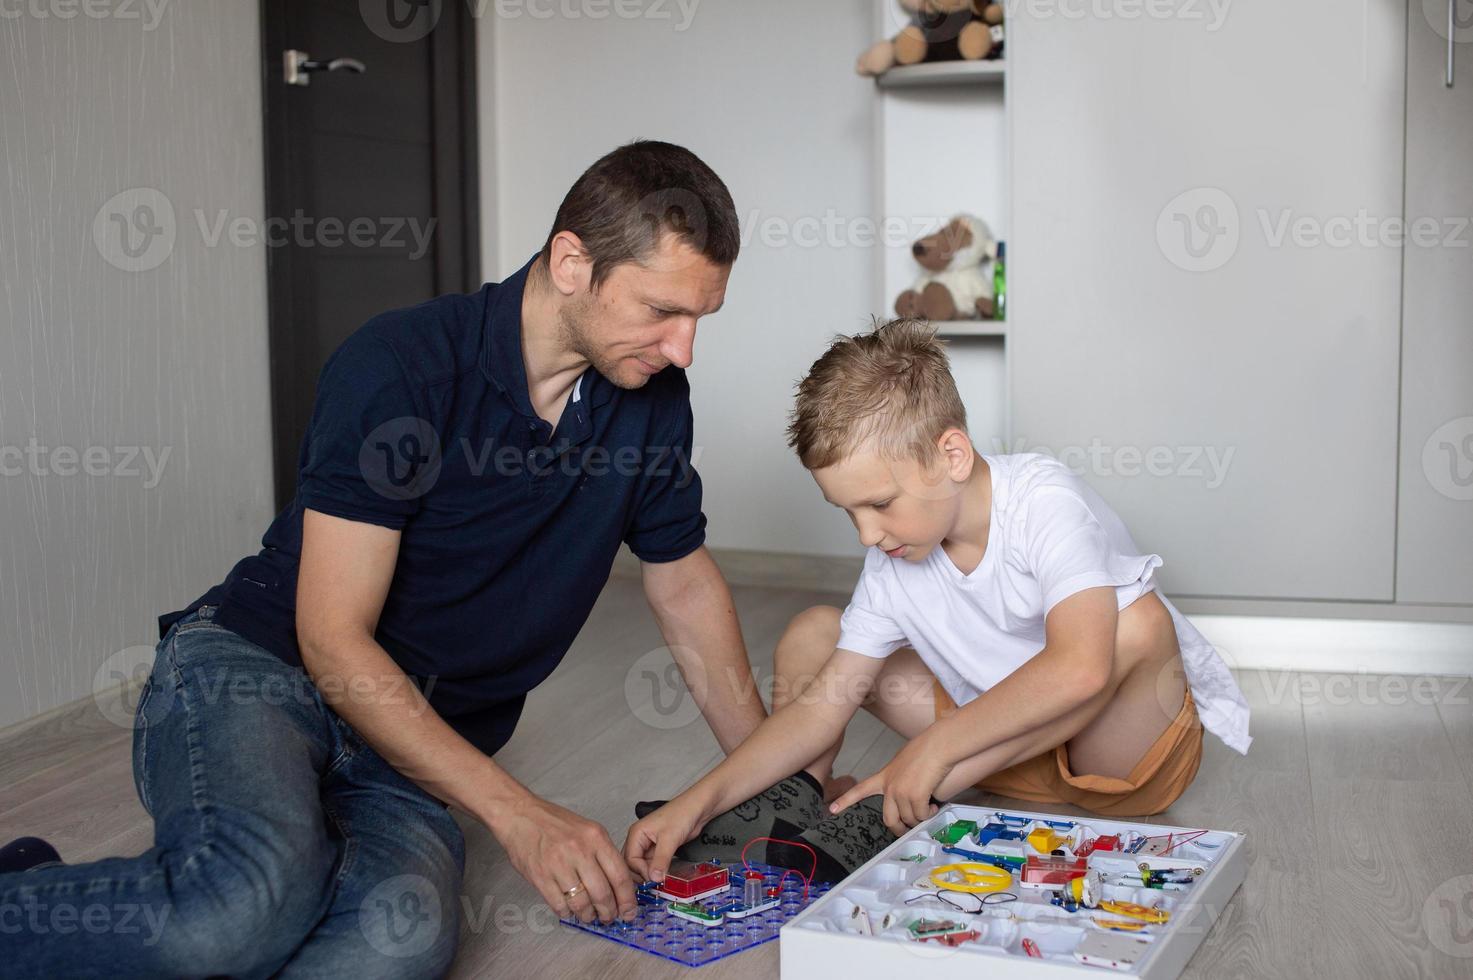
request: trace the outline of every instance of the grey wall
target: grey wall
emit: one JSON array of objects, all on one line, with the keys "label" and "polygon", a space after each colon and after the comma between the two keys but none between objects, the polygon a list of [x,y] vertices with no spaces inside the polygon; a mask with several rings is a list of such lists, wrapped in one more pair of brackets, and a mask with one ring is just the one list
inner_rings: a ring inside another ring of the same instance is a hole
[{"label": "grey wall", "polygon": [[[8,3],[0,27],[6,77],[0,95],[0,436],[0,727],[90,693],[100,668],[144,656],[156,638],[155,616],[185,603],[223,576],[233,562],[256,546],[272,515],[264,261],[261,249],[208,241],[220,214],[259,221],[263,207],[257,4],[245,0],[154,0],[134,5],[81,5]],[[125,254],[115,215],[132,222],[137,259]],[[140,226],[164,230],[146,238]]]},{"label": "grey wall", "polygon": [[[606,16],[532,16],[522,7],[522,16],[484,16],[478,27],[486,277],[495,280],[515,270],[540,247],[562,196],[584,168],[613,147],[641,136],[685,144],[704,158],[729,184],[747,237],[729,284],[725,309],[700,324],[690,379],[712,546],[808,554],[856,555],[861,552],[848,518],[825,502],[782,439],[795,383],[835,333],[863,330],[873,310],[878,262],[866,224],[874,221],[874,84],[853,74],[853,59],[874,40],[873,10],[869,3],[796,4],[774,0],[696,0],[686,3],[613,5]],[[615,16],[621,6],[636,16]]]}]

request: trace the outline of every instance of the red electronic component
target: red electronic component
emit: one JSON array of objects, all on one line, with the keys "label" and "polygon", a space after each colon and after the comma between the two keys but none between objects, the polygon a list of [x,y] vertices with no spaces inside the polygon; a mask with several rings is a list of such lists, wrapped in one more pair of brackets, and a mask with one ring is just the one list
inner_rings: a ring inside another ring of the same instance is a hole
[{"label": "red electronic component", "polygon": [[660,892],[681,901],[691,901],[726,890],[729,886],[729,870],[720,864],[706,863],[677,862],[672,863],[659,887]]},{"label": "red electronic component", "polygon": [[1073,860],[1062,858],[1030,856],[1026,860],[1021,873],[1021,883],[1038,886],[1061,886],[1074,879],[1082,877],[1087,873],[1088,863],[1084,858]]},{"label": "red electronic component", "polygon": [[1120,839],[1118,835],[1108,835],[1095,838],[1093,851],[1116,851],[1120,850]]}]

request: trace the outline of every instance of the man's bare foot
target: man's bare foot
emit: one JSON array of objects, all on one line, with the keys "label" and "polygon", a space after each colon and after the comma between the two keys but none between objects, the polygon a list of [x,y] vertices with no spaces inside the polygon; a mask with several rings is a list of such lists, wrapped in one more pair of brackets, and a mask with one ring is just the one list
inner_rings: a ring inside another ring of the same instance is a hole
[{"label": "man's bare foot", "polygon": [[825,784],[824,793],[825,803],[830,803],[838,797],[856,785],[857,781],[853,775],[845,775],[841,776],[832,776]]}]

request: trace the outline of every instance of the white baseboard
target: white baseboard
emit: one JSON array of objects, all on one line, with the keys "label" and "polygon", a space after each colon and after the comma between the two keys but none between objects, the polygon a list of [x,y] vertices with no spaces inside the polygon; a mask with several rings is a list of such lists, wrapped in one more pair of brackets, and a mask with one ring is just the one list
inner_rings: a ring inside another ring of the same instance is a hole
[{"label": "white baseboard", "polygon": [[1379,620],[1207,615],[1188,616],[1234,668],[1307,671],[1311,672],[1473,676],[1473,624]]}]

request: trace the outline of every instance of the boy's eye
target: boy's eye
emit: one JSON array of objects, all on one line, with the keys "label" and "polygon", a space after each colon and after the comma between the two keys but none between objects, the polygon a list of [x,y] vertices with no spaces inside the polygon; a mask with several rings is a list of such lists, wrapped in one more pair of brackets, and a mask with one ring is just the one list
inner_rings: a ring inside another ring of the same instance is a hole
[{"label": "boy's eye", "polygon": [[883,511],[887,509],[891,502],[887,501],[885,502],[875,503],[873,506],[874,509],[878,511]]},{"label": "boy's eye", "polygon": [[654,306],[649,306],[655,316],[659,318],[667,317],[673,315],[674,311],[662,309]]}]

